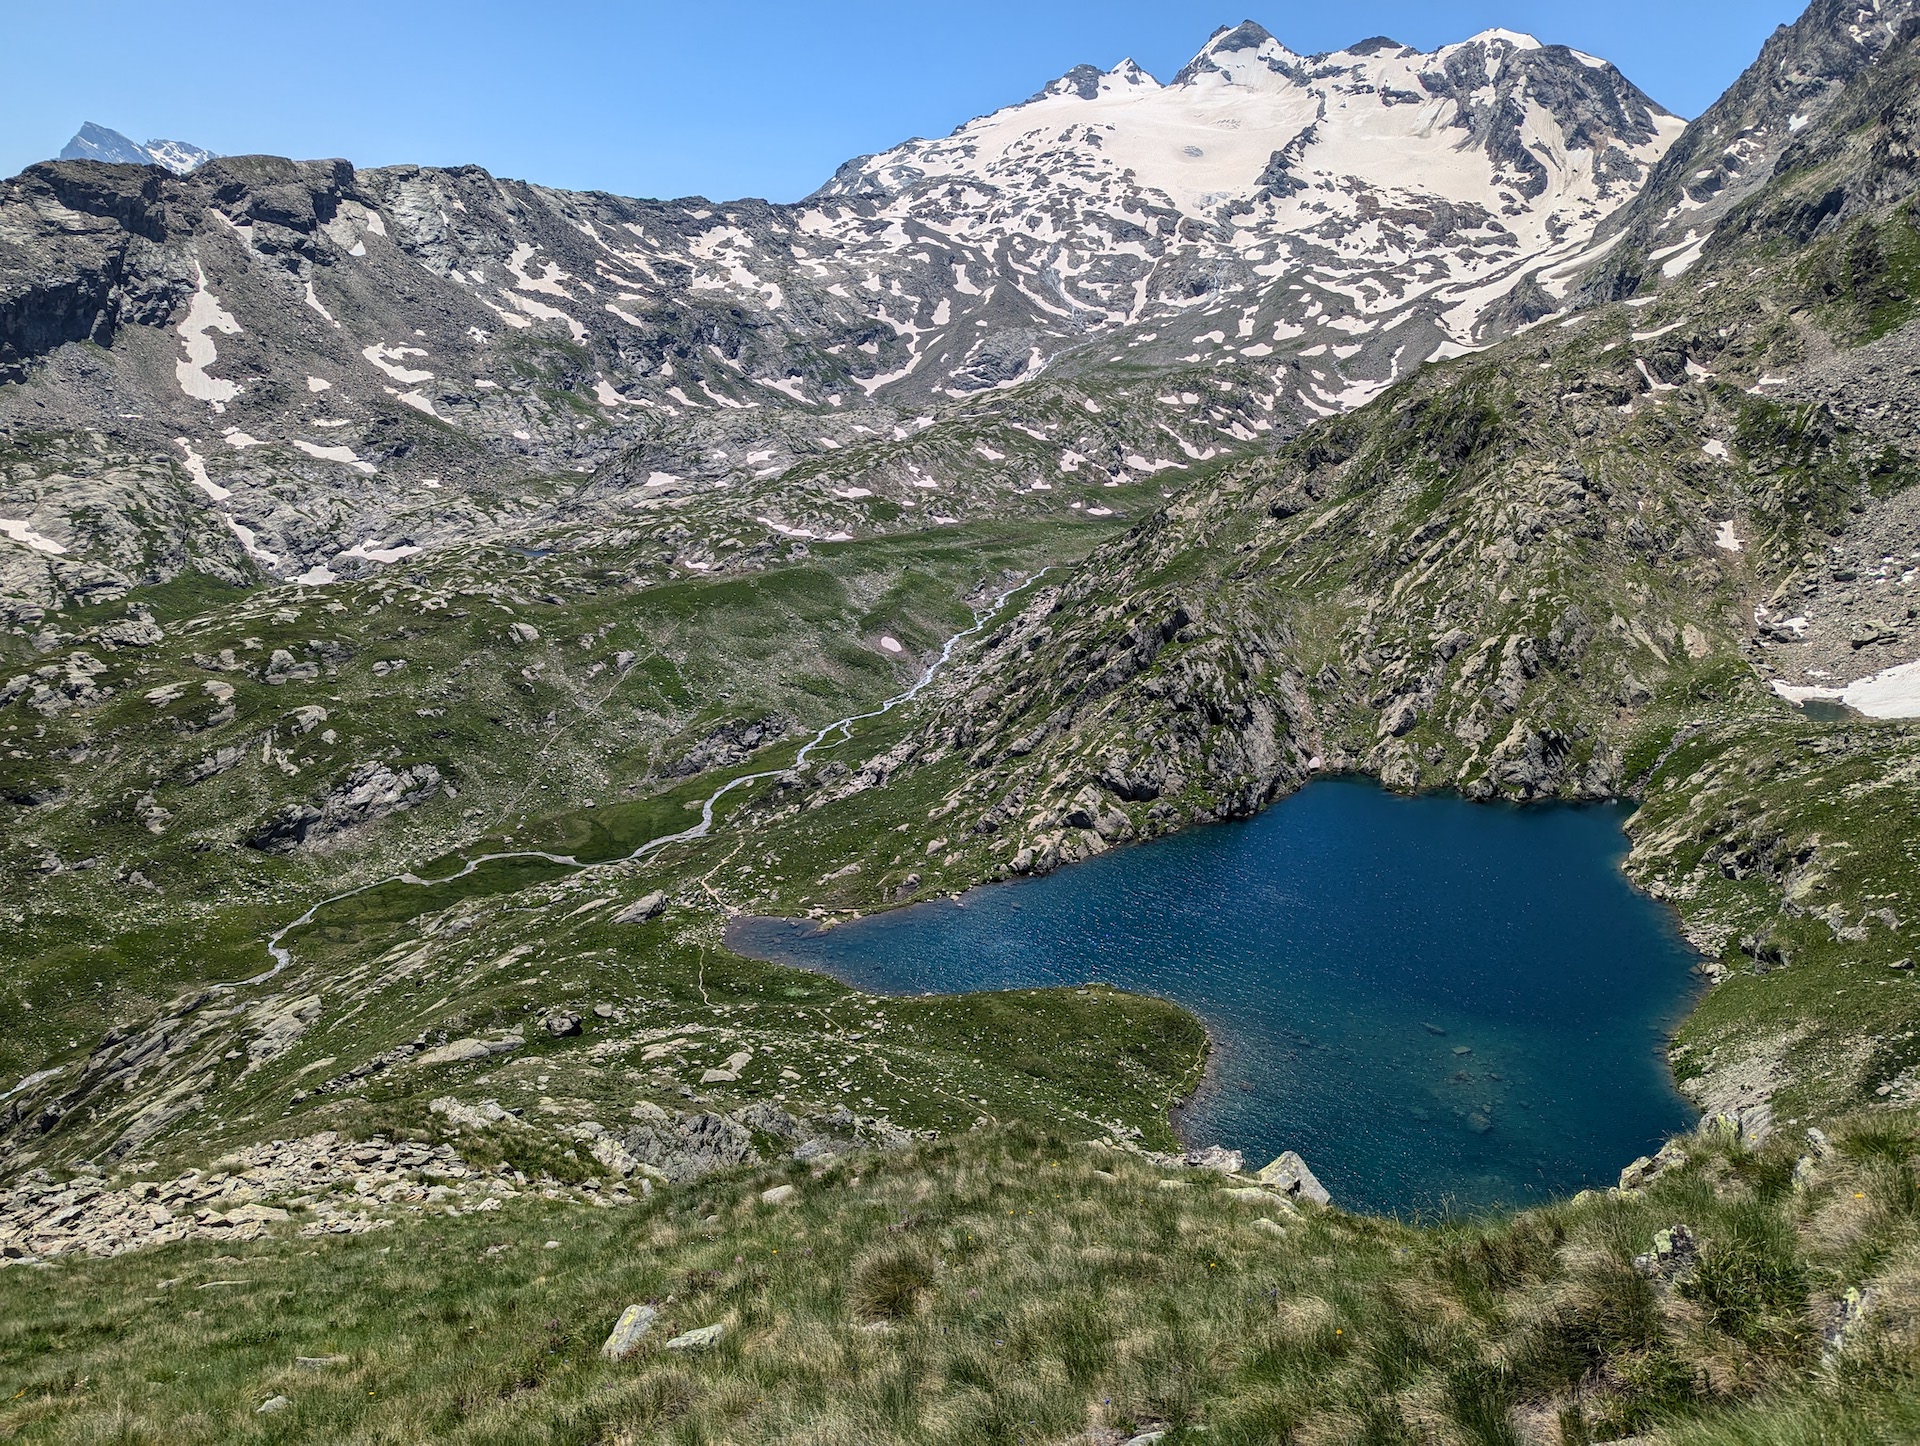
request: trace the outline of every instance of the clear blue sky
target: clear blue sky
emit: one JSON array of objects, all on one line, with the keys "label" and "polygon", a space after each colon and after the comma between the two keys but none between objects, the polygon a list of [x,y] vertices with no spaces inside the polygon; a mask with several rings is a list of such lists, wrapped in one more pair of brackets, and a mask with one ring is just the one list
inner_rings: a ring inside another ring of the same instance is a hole
[{"label": "clear blue sky", "polygon": [[164,136],[231,153],[343,156],[360,165],[477,163],[506,176],[633,195],[798,198],[825,180],[840,162],[916,135],[942,135],[970,117],[1022,99],[1080,61],[1109,66],[1129,54],[1164,81],[1222,24],[1255,18],[1298,52],[1330,50],[1379,33],[1426,49],[1498,24],[1607,57],[1671,111],[1696,116],[1745,67],[1773,27],[1798,15],[1801,0],[1228,0],[762,0],[662,3],[652,0],[510,3],[506,0],[0,0],[0,176],[51,155],[89,118],[140,140]]}]

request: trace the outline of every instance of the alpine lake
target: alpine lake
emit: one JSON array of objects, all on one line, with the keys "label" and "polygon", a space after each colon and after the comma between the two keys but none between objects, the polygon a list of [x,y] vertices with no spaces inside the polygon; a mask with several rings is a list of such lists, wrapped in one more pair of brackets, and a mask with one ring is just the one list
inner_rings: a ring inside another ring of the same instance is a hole
[{"label": "alpine lake", "polygon": [[1242,1150],[1253,1169],[1287,1148],[1300,1152],[1343,1208],[1432,1216],[1537,1202],[1613,1182],[1622,1167],[1690,1123],[1693,1112],[1672,1084],[1662,1046],[1697,991],[1696,958],[1665,908],[1632,888],[1618,868],[1626,849],[1621,805],[1488,805],[1446,795],[1400,797],[1362,780],[1320,780],[1251,820],[1198,828],[1054,872],[826,927],[793,920],[737,919],[727,942],[744,954],[813,969],[875,994],[928,994],[1078,985],[1094,981],[1175,1000],[1205,1021],[1215,1048],[1204,1085],[1176,1116],[1183,1139]]}]

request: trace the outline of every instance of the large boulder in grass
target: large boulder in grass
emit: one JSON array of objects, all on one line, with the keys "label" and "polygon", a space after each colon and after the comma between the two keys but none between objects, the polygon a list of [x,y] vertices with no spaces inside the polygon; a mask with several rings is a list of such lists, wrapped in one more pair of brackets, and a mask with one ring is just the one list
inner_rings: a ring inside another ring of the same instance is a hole
[{"label": "large boulder in grass", "polygon": [[658,917],[665,912],[667,905],[666,895],[660,891],[654,891],[629,905],[614,916],[614,923],[627,924],[645,922]]},{"label": "large boulder in grass", "polygon": [[625,1310],[601,1349],[601,1356],[612,1361],[621,1361],[637,1350],[645,1336],[649,1333],[658,1315],[656,1308],[645,1304],[634,1304]]},{"label": "large boulder in grass", "polygon": [[375,760],[357,765],[333,788],[309,803],[288,805],[256,827],[245,840],[246,846],[265,853],[285,854],[328,837],[419,806],[440,795],[444,779],[436,766],[422,762],[396,770]]},{"label": "large boulder in grass", "polygon": [[1323,1206],[1331,1204],[1330,1194],[1319,1182],[1302,1157],[1293,1151],[1287,1151],[1261,1169],[1256,1176],[1262,1183],[1293,1199],[1310,1201]]}]

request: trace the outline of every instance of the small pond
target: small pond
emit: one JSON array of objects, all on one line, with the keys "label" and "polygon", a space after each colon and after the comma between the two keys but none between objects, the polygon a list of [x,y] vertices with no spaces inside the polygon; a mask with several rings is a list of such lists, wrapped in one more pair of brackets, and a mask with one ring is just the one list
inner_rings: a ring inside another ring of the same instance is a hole
[{"label": "small pond", "polygon": [[1612,1183],[1621,1167],[1691,1120],[1663,1062],[1662,1041],[1691,1003],[1695,959],[1666,909],[1632,889],[1617,868],[1626,848],[1621,806],[1488,806],[1449,796],[1398,797],[1362,780],[1321,780],[1252,820],[1202,828],[1055,872],[820,930],[791,920],[739,920],[728,935],[735,950],[820,971],[867,991],[896,994],[969,992],[1099,981],[1176,1000],[1205,1020],[1216,1044],[1212,1072],[1178,1120],[1188,1141],[1240,1148],[1256,1166],[1286,1148],[1300,1150],[1342,1206],[1423,1213],[1523,1203]]}]

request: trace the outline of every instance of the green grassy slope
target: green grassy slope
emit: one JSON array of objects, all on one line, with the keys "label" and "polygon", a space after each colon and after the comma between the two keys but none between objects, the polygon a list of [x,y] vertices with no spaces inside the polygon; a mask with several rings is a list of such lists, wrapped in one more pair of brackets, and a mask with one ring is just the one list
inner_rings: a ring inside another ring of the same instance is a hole
[{"label": "green grassy slope", "polygon": [[[1170,1440],[1499,1442],[1610,1439],[1660,1423],[1686,1443],[1911,1440],[1920,1367],[1912,1284],[1920,1270],[1920,1140],[1910,1113],[1848,1123],[1816,1157],[1783,1142],[1752,1152],[1725,1138],[1697,1142],[1687,1165],[1635,1198],[1590,1197],[1503,1221],[1419,1229],[1283,1203],[1202,1172],[1167,1173],[1036,1130],[995,1130],[899,1154],[730,1175],[615,1210],[522,1199],[488,1215],[425,1217],[378,1234],[313,1242],[274,1238],[242,1247],[186,1246],[44,1272],[0,1271],[0,1426],[13,1440],[612,1442],[1055,1442],[1123,1439],[1138,1429],[1171,1428]],[[643,1301],[661,1313],[637,1354],[615,1364],[596,1352],[624,1307]],[[676,1333],[719,1323],[725,1334],[704,1352],[661,1349]],[[1848,1304],[1862,1282],[1899,1305],[1865,1316]],[[1683,1224],[1693,1244],[1660,1258],[1658,1240]],[[784,1204],[759,1198],[777,1183],[798,1187]]]}]

